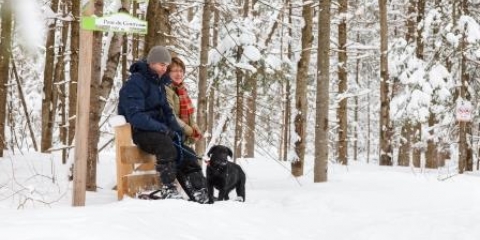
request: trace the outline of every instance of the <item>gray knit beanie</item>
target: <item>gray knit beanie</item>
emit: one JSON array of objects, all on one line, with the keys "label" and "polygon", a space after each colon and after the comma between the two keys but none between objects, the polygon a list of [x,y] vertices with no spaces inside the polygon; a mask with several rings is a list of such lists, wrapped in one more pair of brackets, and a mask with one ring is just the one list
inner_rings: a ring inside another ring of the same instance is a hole
[{"label": "gray knit beanie", "polygon": [[147,58],[147,63],[163,63],[170,64],[171,62],[171,56],[169,52],[165,47],[161,46],[154,46],[149,52]]}]

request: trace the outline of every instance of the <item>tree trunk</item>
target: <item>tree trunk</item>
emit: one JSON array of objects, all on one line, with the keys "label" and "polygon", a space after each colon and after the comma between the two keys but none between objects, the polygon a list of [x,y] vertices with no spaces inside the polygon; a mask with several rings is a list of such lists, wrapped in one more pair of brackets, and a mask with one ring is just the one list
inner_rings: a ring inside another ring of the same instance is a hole
[{"label": "tree trunk", "polygon": [[[400,166],[409,166],[412,153],[412,126],[411,121],[407,120],[407,121],[402,123],[401,130],[401,138],[399,144],[400,144],[399,148],[397,164]],[[416,18],[417,0],[409,0],[408,4],[407,21],[406,26],[407,30],[405,38],[408,43],[412,43],[416,40],[417,26]],[[394,84],[402,84],[396,81]],[[393,87],[396,88],[396,86]]]},{"label": "tree trunk", "polygon": [[[141,37],[137,34],[133,34],[132,37],[132,41],[131,50],[133,59],[138,59],[140,54],[139,52],[140,44],[140,39]],[[133,16],[137,18],[140,18],[140,16],[138,16],[137,12],[139,8],[139,4],[137,1],[133,1],[133,6],[132,8]],[[128,67],[127,67],[123,69],[125,69],[128,70]],[[146,40],[146,37],[143,39]]]},{"label": "tree trunk", "polygon": [[[354,140],[353,155],[354,153],[353,159],[354,161],[358,161],[358,139],[359,133],[358,135],[359,129],[359,113],[360,109],[359,104],[359,96],[355,96],[355,101],[354,118],[355,122],[354,131]],[[356,73],[355,77],[355,81],[357,86],[360,87],[360,57],[359,59],[360,53],[356,53],[356,68],[355,73]],[[360,33],[357,33],[357,42],[360,42]]]},{"label": "tree trunk", "polygon": [[329,80],[330,58],[329,54],[330,48],[330,7],[331,3],[330,0],[324,0],[320,2],[320,8],[318,20],[319,24],[318,31],[318,39],[317,70],[316,102],[315,149],[314,172],[314,182],[326,182],[328,178],[328,147],[329,143],[328,138],[329,131],[328,127],[329,103],[329,92],[330,78]]},{"label": "tree trunk", "polygon": [[5,0],[1,6],[1,25],[0,32],[1,30],[0,41],[0,106],[0,157],[3,157],[3,151],[6,147],[5,130],[6,111],[7,95],[7,89],[10,73],[9,65],[12,48],[11,49],[12,41],[12,0]]},{"label": "tree trunk", "polygon": [[434,141],[433,139],[434,135],[433,127],[436,123],[435,119],[435,115],[431,111],[429,117],[428,121],[429,129],[429,135],[427,141],[427,150],[425,156],[425,161],[426,159],[425,166],[427,168],[438,168],[437,155],[438,157],[437,150],[437,146]]},{"label": "tree trunk", "polygon": [[[254,157],[255,145],[255,135],[256,109],[257,87],[256,74],[245,75],[245,85],[248,90],[244,92],[251,92],[251,95],[246,96],[245,103],[246,104],[245,117],[246,128],[244,130],[244,139],[245,143],[244,145],[245,149],[243,150],[244,156],[242,157],[252,158]],[[243,6],[243,16],[246,20],[250,14],[250,7],[249,9],[250,2],[249,0],[245,0]]]},{"label": "tree trunk", "polygon": [[[102,109],[100,109],[100,93],[102,62],[102,46],[103,32],[95,31],[93,34],[93,42],[91,82],[90,89],[90,107],[89,122],[88,147],[87,170],[87,174],[86,191],[96,191],[96,178],[98,155],[98,144],[100,136],[99,125]],[[94,0],[94,14],[101,17],[103,14],[104,0]]]},{"label": "tree trunk", "polygon": [[[471,171],[473,168],[473,162],[469,156],[471,152],[470,145],[467,140],[467,135],[469,131],[471,124],[468,122],[458,121],[459,135],[459,152],[458,167],[458,171],[461,175],[465,171]],[[470,98],[468,94],[468,83],[469,75],[467,71],[467,60],[465,54],[461,54],[461,73],[460,98],[462,99],[457,99],[457,101],[469,101]],[[466,25],[465,27],[460,45],[460,52],[463,53],[467,49],[466,30]]]},{"label": "tree trunk", "polygon": [[[214,109],[215,109],[219,106],[214,104],[218,102],[216,98],[217,98],[216,90],[218,87],[218,83],[216,82],[215,81],[210,89],[208,100],[208,109],[207,132],[206,143],[210,143],[211,140],[213,136],[214,127],[214,122],[215,122],[217,118]],[[219,28],[218,30],[219,22],[219,10],[213,6],[213,3],[210,7],[211,11],[213,11],[214,18],[213,22],[212,45],[213,46],[217,46],[218,42]]]},{"label": "tree trunk", "polygon": [[155,46],[159,45],[163,46],[174,45],[174,39],[171,34],[171,25],[169,19],[170,14],[170,10],[167,5],[170,4],[175,4],[173,3],[164,3],[164,1],[148,1],[147,13],[148,31],[145,37],[145,44],[144,53],[148,53],[151,48]]},{"label": "tree trunk", "polygon": [[[110,42],[108,51],[107,60],[103,74],[100,86],[99,87],[98,98],[103,99],[108,99],[114,84],[114,81],[120,61],[120,57],[122,53],[122,47],[124,42],[124,38],[123,34],[119,33],[115,33],[112,37]],[[100,116],[104,110],[106,101],[101,100],[103,101],[99,101],[99,112]]]},{"label": "tree trunk", "polygon": [[[412,126],[412,133],[410,137],[410,138],[413,143],[414,144],[420,142],[421,138],[422,138],[421,131],[421,124],[417,123],[413,125]],[[412,153],[412,158],[413,166],[416,167],[421,167],[421,159],[422,149],[418,148],[419,147],[414,147]]]},{"label": "tree trunk", "polygon": [[[242,90],[243,82],[243,71],[238,66],[236,69],[236,113],[235,127],[234,148],[234,161],[242,156],[243,122],[243,88]],[[240,45],[237,48],[237,62],[239,62],[243,53],[243,49]]]},{"label": "tree trunk", "polygon": [[342,98],[339,103],[337,111],[337,118],[339,123],[338,134],[338,161],[343,165],[348,165],[347,153],[348,155],[348,147],[347,136],[348,132],[347,115],[347,99],[344,95],[346,94],[348,82],[347,71],[347,50],[346,46],[347,40],[347,29],[346,18],[348,6],[348,0],[339,0],[339,13],[342,17],[341,21],[338,26],[338,44],[339,48],[338,57],[338,79],[339,77],[338,93]]},{"label": "tree trunk", "polygon": [[80,17],[80,1],[70,1],[72,5],[72,14],[74,18],[71,22],[71,27],[70,50],[71,54],[70,67],[70,72],[69,95],[69,112],[68,145],[72,145],[75,134],[75,125],[77,98],[78,69],[79,63],[79,57],[80,23],[79,25]]},{"label": "tree trunk", "polygon": [[303,176],[303,169],[305,153],[306,122],[308,105],[307,98],[307,82],[313,37],[312,30],[313,32],[313,2],[308,0],[304,0],[304,6],[303,4],[302,14],[305,24],[302,30],[302,50],[300,59],[297,65],[297,73],[296,80],[297,84],[295,96],[296,100],[296,109],[297,111],[294,122],[296,134],[299,136],[295,144],[295,150],[297,158],[291,165],[292,169],[291,170],[293,176]]},{"label": "tree trunk", "polygon": [[406,26],[407,30],[405,38],[408,43],[414,42],[416,38],[415,36],[417,32],[416,27],[417,29],[417,23],[415,19],[417,4],[416,5],[417,0],[409,0],[408,3],[407,21]]},{"label": "tree trunk", "polygon": [[379,127],[380,137],[379,141],[380,147],[380,152],[379,161],[380,165],[386,165],[390,166],[393,164],[392,157],[391,130],[390,115],[389,84],[388,61],[388,32],[387,13],[386,0],[379,0],[380,16],[380,50],[381,54],[380,59],[380,73],[381,77],[380,90],[380,123]]},{"label": "tree trunk", "polygon": [[[129,35],[127,34],[123,34],[121,42],[122,42],[121,51],[121,75],[122,83],[124,83],[127,79],[129,75],[128,72],[129,63],[128,61],[128,57]],[[122,0],[121,2],[123,10],[125,10],[129,12],[129,9],[132,8],[132,16],[136,18],[140,18],[137,15],[136,9],[138,8],[138,2],[136,1],[127,0]],[[133,34],[132,37],[132,45],[135,45],[135,39],[139,38],[138,37],[138,34]],[[137,56],[133,55],[133,51],[132,50],[133,59],[137,59]],[[111,44],[114,42],[112,38],[112,42]],[[113,56],[113,54],[111,55],[108,56]],[[104,75],[103,79],[106,76]],[[112,49],[112,47],[109,48]],[[130,48],[133,49],[133,47]]]},{"label": "tree trunk", "polygon": [[[245,75],[242,69],[238,67],[236,67],[236,110],[235,130],[234,145],[234,161],[239,158],[243,156],[243,142],[244,138],[243,134],[244,130],[243,128],[244,114],[244,92],[243,85],[245,84],[244,79]],[[237,63],[239,63],[243,53],[243,46],[239,45],[237,47],[237,52],[236,59]],[[243,18],[246,18],[248,16],[248,12],[243,11]],[[241,34],[237,31],[238,37]],[[238,4],[241,4],[241,1],[238,1]],[[246,2],[248,5],[248,0]]]},{"label": "tree trunk", "polygon": [[[292,94],[291,89],[291,84],[290,79],[286,79],[285,88],[284,86],[285,92],[285,114],[283,118],[284,124],[283,135],[282,140],[283,138],[283,160],[286,161],[288,160],[288,154],[290,146],[291,140],[291,118],[292,114],[291,99]],[[287,49],[287,57],[290,61],[293,59],[292,42],[288,40]],[[290,7],[286,9],[288,9],[288,25],[291,26],[292,24],[292,8]],[[292,28],[288,28],[288,36],[293,36]],[[291,0],[286,0],[285,5],[289,6]],[[282,42],[283,44],[283,39]]]},{"label": "tree trunk", "polygon": [[251,95],[247,97],[246,102],[247,107],[246,116],[246,123],[247,127],[245,130],[245,157],[250,158],[254,158],[255,146],[255,137],[256,115],[256,110],[257,88],[257,80],[256,78],[257,74],[253,74],[253,75],[247,78],[247,82],[246,84],[249,88]]},{"label": "tree trunk", "polygon": [[[206,0],[203,8],[201,38],[199,78],[198,81],[198,90],[197,113],[197,124],[200,130],[201,131],[205,131],[207,127],[207,118],[206,114],[208,101],[207,96],[208,67],[208,59],[210,32],[211,3],[211,0]],[[195,149],[198,155],[202,155],[206,152],[206,143],[204,138],[196,142]]]},{"label": "tree trunk", "polygon": [[[67,119],[66,112],[66,88],[64,83],[65,77],[65,56],[67,53],[66,48],[68,39],[69,31],[69,25],[64,21],[61,31],[61,41],[60,45],[58,49],[58,57],[55,69],[54,82],[58,84],[54,84],[53,106],[58,107],[60,111],[60,121],[59,136],[60,140],[65,147],[67,144],[67,128],[66,123]],[[64,16],[70,13],[70,9],[65,2],[61,6],[63,10],[63,14]],[[67,159],[67,149],[63,148],[62,151],[62,163],[66,163]],[[55,115],[56,111],[52,111],[50,114],[50,121],[55,122]]]},{"label": "tree trunk", "polygon": [[37,144],[35,134],[32,125],[31,117],[28,110],[26,101],[24,91],[22,87],[22,83],[19,78],[19,76],[15,62],[15,60],[12,54],[9,55],[13,58],[11,60],[12,66],[12,70],[16,80],[17,88],[17,89],[22,106],[23,111],[25,116],[28,128],[32,141],[33,146],[35,151],[39,151]]},{"label": "tree trunk", "polygon": [[398,166],[409,166],[410,164],[411,152],[412,148],[411,147],[411,143],[412,127],[410,121],[406,121],[408,122],[403,123],[403,125],[401,128],[401,136],[399,149],[398,158],[397,162]]},{"label": "tree trunk", "polygon": [[[52,147],[53,127],[54,123],[52,117],[56,111],[56,107],[53,102],[54,98],[53,96],[54,92],[54,88],[53,83],[54,79],[53,72],[54,74],[55,52],[55,42],[56,22],[56,18],[52,19],[52,23],[48,27],[48,31],[46,43],[45,47],[46,51],[45,55],[44,76],[43,91],[44,97],[42,100],[42,133],[41,148],[41,152],[46,152]],[[52,0],[51,8],[54,13],[58,13],[59,0]]]}]

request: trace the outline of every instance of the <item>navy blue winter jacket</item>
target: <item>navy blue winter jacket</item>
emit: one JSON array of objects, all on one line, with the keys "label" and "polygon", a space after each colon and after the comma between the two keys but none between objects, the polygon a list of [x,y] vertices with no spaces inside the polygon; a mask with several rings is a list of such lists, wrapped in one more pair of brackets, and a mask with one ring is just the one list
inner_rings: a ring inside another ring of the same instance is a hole
[{"label": "navy blue winter jacket", "polygon": [[160,78],[148,65],[144,59],[133,64],[130,68],[131,75],[128,81],[125,82],[120,91],[119,95],[118,114],[125,116],[126,120],[130,123],[135,130],[139,130],[163,132],[172,131],[182,131],[176,120],[166,98],[165,85],[170,80],[167,78]]}]

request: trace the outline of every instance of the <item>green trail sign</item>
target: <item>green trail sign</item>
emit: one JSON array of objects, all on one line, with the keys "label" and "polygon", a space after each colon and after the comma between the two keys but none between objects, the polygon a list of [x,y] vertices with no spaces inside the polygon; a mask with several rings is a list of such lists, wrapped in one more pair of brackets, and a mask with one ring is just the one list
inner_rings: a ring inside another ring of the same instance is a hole
[{"label": "green trail sign", "polygon": [[147,26],[148,26],[147,22],[134,17],[126,13],[117,13],[108,16],[100,17],[96,17],[95,15],[82,17],[81,22],[81,27],[86,30],[99,31],[110,32],[108,31],[128,33],[142,34],[146,34],[148,29]]},{"label": "green trail sign", "polygon": [[[111,32],[119,32],[135,34],[147,34],[148,26],[147,22],[134,17],[127,13],[119,12],[121,13],[117,13],[101,17],[97,17],[96,15],[86,15],[82,13],[81,22],[81,28],[87,30],[96,31]],[[89,1],[84,0],[85,4]],[[141,2],[140,0],[136,1]]]}]

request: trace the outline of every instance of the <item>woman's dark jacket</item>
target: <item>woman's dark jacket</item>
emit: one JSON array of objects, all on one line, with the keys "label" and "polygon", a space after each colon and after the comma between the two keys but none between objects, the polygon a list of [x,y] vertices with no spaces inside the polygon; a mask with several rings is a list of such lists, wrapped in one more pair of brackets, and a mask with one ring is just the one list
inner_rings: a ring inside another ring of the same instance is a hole
[{"label": "woman's dark jacket", "polygon": [[176,120],[166,98],[165,85],[170,80],[167,78],[162,79],[152,70],[151,70],[145,60],[134,63],[130,68],[131,76],[124,84],[121,89],[119,95],[118,114],[125,116],[126,120],[131,124],[134,130],[165,132],[172,131],[182,131]]}]

